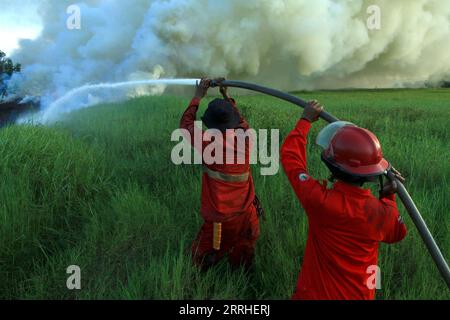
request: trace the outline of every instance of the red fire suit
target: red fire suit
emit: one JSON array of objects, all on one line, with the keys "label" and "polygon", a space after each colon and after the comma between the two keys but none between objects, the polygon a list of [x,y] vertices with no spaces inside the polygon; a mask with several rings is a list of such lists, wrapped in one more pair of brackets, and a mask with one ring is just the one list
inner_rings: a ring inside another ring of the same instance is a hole
[{"label": "red fire suit", "polygon": [[[208,267],[219,261],[224,255],[228,254],[230,263],[235,266],[243,265],[247,267],[252,263],[256,241],[259,235],[259,221],[254,203],[255,195],[252,177],[250,170],[249,157],[250,143],[247,139],[245,146],[245,164],[238,164],[236,160],[232,165],[225,162],[225,155],[223,164],[216,164],[208,165],[203,161],[204,172],[202,177],[201,214],[204,220],[203,225],[192,245],[192,254],[195,263],[204,267]],[[200,100],[194,98],[181,118],[180,127],[189,131],[191,138],[191,143],[195,148],[194,137],[194,123]],[[229,148],[237,160],[238,154],[238,147],[234,130],[228,130],[223,135],[223,144],[224,156]],[[214,234],[214,223],[221,225],[220,248],[213,248]],[[201,150],[196,150],[203,154],[203,150],[211,143],[206,132],[201,131],[202,141]],[[249,129],[249,125],[241,115],[239,127],[245,130]],[[236,108],[235,101],[231,98],[232,106]],[[233,135],[231,140],[226,139],[229,134]],[[233,144],[227,143],[234,140]]]},{"label": "red fire suit", "polygon": [[307,242],[302,265],[293,299],[341,299],[375,299],[375,289],[368,284],[371,273],[369,268],[377,265],[378,246],[379,242],[392,243],[400,241],[405,237],[407,230],[399,215],[394,195],[379,200],[371,194],[370,190],[360,188],[356,186],[339,181],[335,183],[331,189],[327,189],[326,182],[321,183],[309,176],[307,171],[306,154],[307,136],[311,125],[309,121],[301,119],[286,139],[281,150],[281,161],[288,178],[307,215],[309,228]]}]

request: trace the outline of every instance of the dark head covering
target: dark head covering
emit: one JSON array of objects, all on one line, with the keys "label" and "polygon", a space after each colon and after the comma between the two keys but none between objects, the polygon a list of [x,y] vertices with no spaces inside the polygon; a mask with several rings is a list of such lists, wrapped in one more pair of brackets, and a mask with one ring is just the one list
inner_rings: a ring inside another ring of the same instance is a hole
[{"label": "dark head covering", "polygon": [[230,102],[226,100],[217,98],[210,102],[206,111],[201,119],[204,123],[209,129],[217,129],[224,132],[228,129],[232,129],[237,128],[240,122],[240,115]]}]

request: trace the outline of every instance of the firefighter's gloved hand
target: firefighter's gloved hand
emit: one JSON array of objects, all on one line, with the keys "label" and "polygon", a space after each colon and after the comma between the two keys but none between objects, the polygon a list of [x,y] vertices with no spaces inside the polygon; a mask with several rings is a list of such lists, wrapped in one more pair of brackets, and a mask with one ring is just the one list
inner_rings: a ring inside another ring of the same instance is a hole
[{"label": "firefighter's gloved hand", "polygon": [[[384,185],[382,190],[380,194],[381,197],[386,197],[393,194],[397,192],[398,185],[396,181],[394,180],[388,180]],[[405,179],[401,174],[401,173],[394,168],[391,168],[391,171],[397,180],[398,179],[401,183],[405,183]]]},{"label": "firefighter's gloved hand", "polygon": [[301,118],[305,119],[312,123],[313,122],[317,121],[319,118],[320,113],[323,111],[324,107],[316,100],[313,100],[309,102],[308,103],[304,110]]},{"label": "firefighter's gloved hand", "polygon": [[197,84],[195,94],[195,98],[201,99],[205,97],[211,85],[211,79],[207,78],[202,78],[200,82],[200,83]]}]

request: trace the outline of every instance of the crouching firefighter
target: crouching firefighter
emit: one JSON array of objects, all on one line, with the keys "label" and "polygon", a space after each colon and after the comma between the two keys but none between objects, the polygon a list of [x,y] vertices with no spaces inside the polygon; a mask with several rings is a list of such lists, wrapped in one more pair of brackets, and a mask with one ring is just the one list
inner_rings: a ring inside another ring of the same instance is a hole
[{"label": "crouching firefighter", "polygon": [[[219,88],[224,98],[211,101],[202,118],[203,123],[210,129],[219,129],[223,137],[223,156],[230,153],[235,155],[234,161],[224,161],[222,165],[218,163],[208,164],[203,160],[202,190],[201,199],[201,214],[204,220],[202,227],[192,245],[192,254],[194,262],[204,270],[214,265],[227,254],[232,266],[237,267],[242,266],[247,269],[251,267],[253,260],[256,241],[259,236],[259,217],[263,212],[254,191],[254,186],[250,169],[250,139],[245,140],[245,150],[238,150],[240,146],[236,143],[237,135],[245,132],[250,127],[236,107],[235,101],[229,96],[225,87]],[[196,146],[194,142],[194,123],[201,99],[205,97],[212,81],[208,79],[202,79],[197,86],[195,95],[181,119],[180,127],[189,131],[192,145],[203,155],[203,151],[211,142],[207,132],[201,131],[203,137],[201,146]],[[239,152],[245,152],[245,161],[237,161]],[[240,128],[244,130],[234,130]]]},{"label": "crouching firefighter", "polygon": [[[405,237],[407,230],[399,215],[395,199],[396,186],[395,182],[386,182],[383,187],[382,176],[386,170],[391,170],[401,182],[404,178],[384,159],[379,141],[373,133],[350,123],[340,121],[328,125],[318,135],[317,144],[323,148],[321,158],[331,172],[331,181],[336,183],[328,190],[326,181],[320,182],[312,178],[308,173],[306,155],[307,136],[312,123],[316,121],[323,108],[318,102],[314,101],[309,103],[293,131],[287,137],[281,149],[281,160],[286,174],[308,218],[308,236],[302,265],[293,299],[352,299],[375,299],[376,280],[381,279],[377,265],[377,259],[379,242],[390,243],[399,242]],[[381,188],[379,198],[374,197],[369,189],[362,188],[365,183],[380,181]]]}]

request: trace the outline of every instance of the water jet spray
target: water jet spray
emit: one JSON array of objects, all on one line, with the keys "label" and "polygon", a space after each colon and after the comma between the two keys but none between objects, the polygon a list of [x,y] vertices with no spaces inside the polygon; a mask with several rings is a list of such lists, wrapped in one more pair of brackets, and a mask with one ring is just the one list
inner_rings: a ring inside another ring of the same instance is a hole
[{"label": "water jet spray", "polygon": [[87,93],[92,90],[105,89],[116,89],[140,86],[171,85],[189,86],[196,85],[200,79],[150,79],[148,80],[141,80],[112,83],[88,84],[71,90],[61,97],[53,102],[43,110],[41,117],[39,117],[41,122],[52,122],[63,110],[62,109],[76,96],[83,93]]}]

